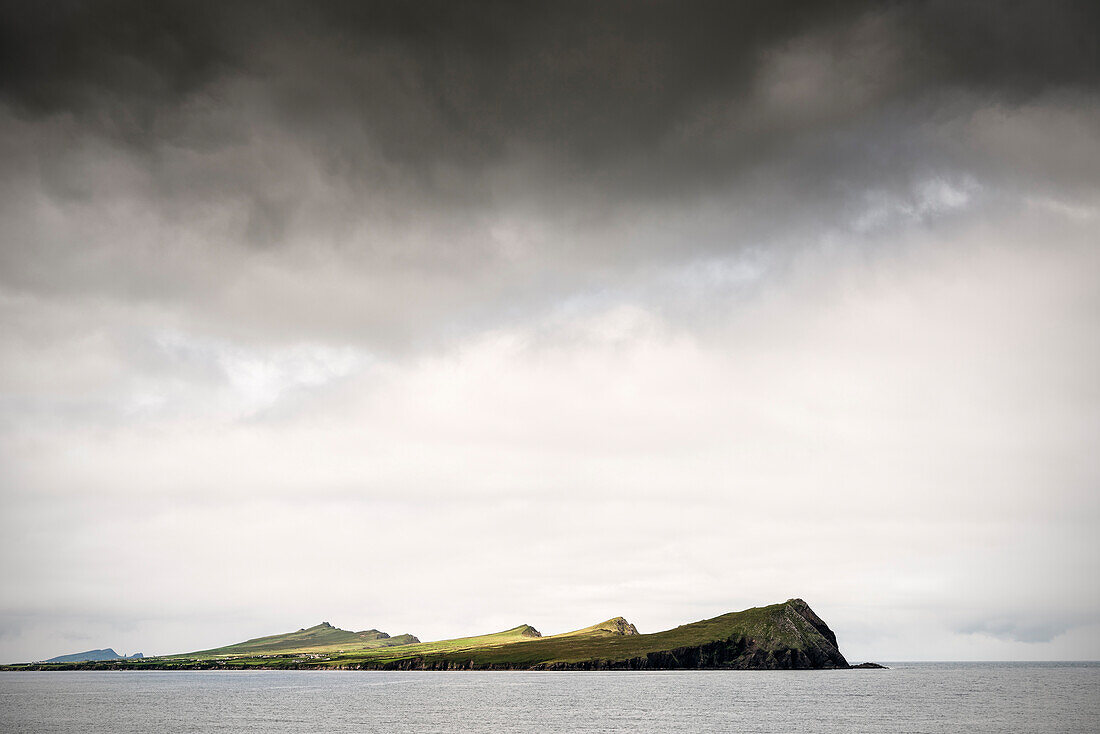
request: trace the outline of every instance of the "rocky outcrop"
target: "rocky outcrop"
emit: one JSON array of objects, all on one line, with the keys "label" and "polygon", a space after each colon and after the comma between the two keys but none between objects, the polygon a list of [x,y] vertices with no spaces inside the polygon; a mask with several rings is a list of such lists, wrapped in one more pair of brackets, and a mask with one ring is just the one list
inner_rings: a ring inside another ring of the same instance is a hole
[{"label": "rocky outcrop", "polygon": [[356,637],[364,641],[375,641],[379,643],[379,646],[397,646],[420,643],[420,640],[416,636],[409,634],[404,634],[393,636],[375,629],[355,632]]},{"label": "rocky outcrop", "polygon": [[597,631],[605,632],[613,635],[622,636],[638,635],[639,633],[637,629],[633,624],[628,622],[625,618],[620,616],[607,621],[596,626]]}]

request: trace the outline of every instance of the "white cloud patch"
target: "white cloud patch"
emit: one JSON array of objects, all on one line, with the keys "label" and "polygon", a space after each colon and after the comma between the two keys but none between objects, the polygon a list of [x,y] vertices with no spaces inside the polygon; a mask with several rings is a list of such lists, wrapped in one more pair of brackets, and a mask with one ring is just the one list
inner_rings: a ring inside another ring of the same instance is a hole
[{"label": "white cloud patch", "polygon": [[[24,630],[4,644],[10,658],[36,655],[49,634],[32,620],[52,607],[132,623],[103,629],[117,646],[156,652],[195,648],[320,621],[437,637],[528,622],[558,632],[622,613],[647,631],[791,595],[804,596],[832,623],[852,657],[1095,657],[1095,639],[1086,636],[1100,602],[1085,580],[1100,570],[1091,528],[1100,517],[1091,450],[1100,434],[1094,377],[1100,366],[1094,334],[1096,252],[1070,219],[1055,249],[1032,238],[1052,223],[1025,215],[994,240],[983,226],[957,228],[949,241],[927,241],[869,255],[862,247],[809,249],[734,300],[715,300],[714,327],[697,331],[664,316],[661,302],[596,299],[468,336],[442,349],[383,358],[333,345],[252,346],[170,330],[154,331],[143,349],[100,349],[128,376],[116,389],[122,401],[164,388],[140,421],[22,421],[5,429],[4,576],[21,594],[4,599],[4,612]],[[712,286],[760,280],[757,269],[732,265]],[[123,604],[102,589],[141,589]],[[934,631],[918,640],[900,631],[911,625]],[[209,621],[222,610],[227,618],[211,640]],[[259,602],[274,595],[282,600],[277,611]]]},{"label": "white cloud patch", "polygon": [[[372,360],[360,350],[349,347],[332,347],[322,344],[299,344],[288,347],[260,348],[249,349],[224,340],[198,339],[176,332],[160,332],[152,335],[151,340],[163,359],[174,364],[187,364],[221,376],[221,384],[211,386],[224,394],[223,411],[234,417],[251,417],[302,391],[316,390],[330,383],[366,369]],[[138,392],[131,398],[136,409],[158,408],[186,412],[185,405],[169,405],[169,395]],[[203,412],[209,412],[209,405],[203,405]]]},{"label": "white cloud patch", "polygon": [[943,216],[966,208],[980,191],[980,187],[971,176],[962,176],[955,180],[950,180],[940,177],[929,178],[916,182],[904,196],[887,191],[869,191],[864,194],[864,205],[851,222],[851,230],[860,234],[902,229],[913,224],[927,223]]}]

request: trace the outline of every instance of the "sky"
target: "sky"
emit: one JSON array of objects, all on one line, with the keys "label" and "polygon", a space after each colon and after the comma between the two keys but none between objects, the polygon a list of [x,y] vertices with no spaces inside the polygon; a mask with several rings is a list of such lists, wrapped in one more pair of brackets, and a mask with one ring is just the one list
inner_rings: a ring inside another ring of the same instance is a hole
[{"label": "sky", "polygon": [[320,623],[439,639],[529,624],[554,634],[622,614],[644,632],[801,596],[832,626],[849,661],[1100,659],[1100,13],[1094,3],[476,2],[113,2],[3,3],[0,22],[0,662],[32,660],[94,648],[160,654],[207,648]]}]

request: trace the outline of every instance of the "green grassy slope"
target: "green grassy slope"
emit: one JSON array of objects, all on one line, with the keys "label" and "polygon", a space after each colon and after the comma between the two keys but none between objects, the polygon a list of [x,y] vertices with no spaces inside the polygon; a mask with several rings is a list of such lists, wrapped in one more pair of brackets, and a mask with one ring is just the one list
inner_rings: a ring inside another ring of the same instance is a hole
[{"label": "green grassy slope", "polygon": [[635,635],[639,634],[636,628],[623,617],[616,617],[594,625],[574,631],[552,636],[556,638],[589,636],[589,637]]},{"label": "green grassy slope", "polygon": [[202,659],[307,653],[330,654],[412,644],[420,642],[417,638],[407,634],[394,637],[377,630],[353,632],[334,627],[326,622],[294,632],[257,638],[228,646],[166,657],[175,658]]},{"label": "green grassy slope", "polygon": [[409,669],[496,668],[529,668],[562,669],[717,667],[742,668],[785,668],[848,667],[836,646],[835,636],[803,600],[793,599],[783,603],[731,613],[652,634],[607,634],[602,624],[572,633],[542,638],[531,638],[489,646],[453,644],[445,650],[432,643],[376,650],[334,658],[328,665],[343,667]]},{"label": "green grassy slope", "polygon": [[413,655],[424,654],[442,654],[475,650],[490,650],[534,639],[540,639],[541,635],[537,630],[529,625],[525,624],[500,632],[477,636],[439,641],[427,642],[407,646],[415,651]]}]

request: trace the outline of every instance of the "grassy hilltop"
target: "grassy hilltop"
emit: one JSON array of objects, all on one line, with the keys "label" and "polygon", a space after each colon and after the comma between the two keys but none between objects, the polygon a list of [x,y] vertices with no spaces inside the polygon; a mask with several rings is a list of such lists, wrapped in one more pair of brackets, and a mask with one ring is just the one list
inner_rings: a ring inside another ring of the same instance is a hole
[{"label": "grassy hilltop", "polygon": [[368,650],[391,646],[409,645],[420,642],[414,635],[405,634],[394,637],[374,629],[365,631],[353,632],[333,627],[327,621],[313,627],[300,629],[296,632],[262,637],[223,647],[166,657],[161,659],[186,659],[209,660],[278,655],[311,654],[332,654]]},{"label": "grassy hilltop", "polygon": [[620,617],[568,633],[545,637],[527,624],[492,634],[424,643],[411,635],[391,637],[376,630],[349,632],[325,623],[291,633],[258,638],[220,648],[140,660],[2,666],[8,669],[98,669],[378,669],[401,670],[509,669],[577,670],[711,668],[740,669],[848,668],[833,633],[802,599],[791,599],[782,603],[735,612],[650,634],[639,634],[633,625]]}]

